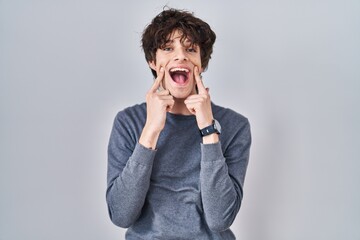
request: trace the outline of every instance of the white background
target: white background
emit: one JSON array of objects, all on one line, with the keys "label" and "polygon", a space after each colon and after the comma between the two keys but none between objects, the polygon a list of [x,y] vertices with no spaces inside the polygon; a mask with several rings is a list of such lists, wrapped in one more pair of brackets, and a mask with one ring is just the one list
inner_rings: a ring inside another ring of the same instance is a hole
[{"label": "white background", "polygon": [[194,11],[196,15],[209,23],[217,34],[213,57],[203,78],[215,103],[232,108],[248,117],[252,125],[253,143],[245,187],[245,195],[242,207],[232,228],[238,239],[251,240],[360,240],[360,126],[360,2],[356,0],[189,1],[53,0],[0,0],[0,240],[123,239],[124,232],[109,221],[105,200],[107,155],[107,144],[114,117],[118,111],[128,106],[144,101],[145,93],[152,83],[152,76],[146,64],[140,45],[140,37],[144,28],[164,5]]}]

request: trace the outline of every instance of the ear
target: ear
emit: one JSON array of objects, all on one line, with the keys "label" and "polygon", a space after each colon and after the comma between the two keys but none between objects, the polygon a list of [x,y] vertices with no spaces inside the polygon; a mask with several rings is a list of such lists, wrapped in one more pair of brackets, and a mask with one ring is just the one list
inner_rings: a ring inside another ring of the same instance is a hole
[{"label": "ear", "polygon": [[148,64],[151,69],[155,71],[157,70],[156,67],[155,61],[149,61]]}]

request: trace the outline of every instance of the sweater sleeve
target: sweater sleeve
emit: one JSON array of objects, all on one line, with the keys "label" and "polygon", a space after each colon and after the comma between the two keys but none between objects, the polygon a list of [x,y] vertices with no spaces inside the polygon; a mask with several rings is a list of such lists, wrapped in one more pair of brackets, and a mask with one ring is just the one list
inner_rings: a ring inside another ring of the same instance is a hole
[{"label": "sweater sleeve", "polygon": [[108,157],[107,188],[106,197],[110,218],[115,225],[125,228],[129,227],[136,221],[140,214],[143,206],[150,183],[150,179],[153,162],[156,151],[148,149],[136,142],[136,138],[132,134],[131,126],[128,125],[125,118],[118,115],[114,123],[110,138],[108,149]]},{"label": "sweater sleeve", "polygon": [[229,228],[233,222],[240,208],[243,195],[243,184],[248,163],[251,141],[250,126],[248,120],[246,124],[237,131],[226,148],[223,153],[222,147],[220,142],[215,144],[201,144],[201,168],[200,175],[201,193],[205,217],[207,224],[212,231],[219,232],[223,231]]}]

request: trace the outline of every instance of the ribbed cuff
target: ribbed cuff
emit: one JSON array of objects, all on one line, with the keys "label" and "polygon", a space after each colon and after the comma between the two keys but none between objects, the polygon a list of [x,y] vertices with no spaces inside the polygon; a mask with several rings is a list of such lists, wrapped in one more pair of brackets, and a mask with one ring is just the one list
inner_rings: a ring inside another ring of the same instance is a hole
[{"label": "ribbed cuff", "polygon": [[155,150],[149,149],[145,147],[139,143],[137,143],[131,157],[132,161],[137,163],[138,164],[147,166],[151,166],[153,163],[155,155],[157,151]]},{"label": "ribbed cuff", "polygon": [[211,144],[202,144],[201,142],[201,161],[205,161],[207,162],[212,161],[216,161],[224,159],[224,158],[221,146],[221,142],[219,140],[219,142]]}]

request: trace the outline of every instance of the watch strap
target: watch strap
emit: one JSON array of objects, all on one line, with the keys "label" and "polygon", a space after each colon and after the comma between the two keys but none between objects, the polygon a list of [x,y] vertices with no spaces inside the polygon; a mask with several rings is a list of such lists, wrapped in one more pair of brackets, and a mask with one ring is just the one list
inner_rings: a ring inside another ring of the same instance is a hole
[{"label": "watch strap", "polygon": [[202,129],[200,129],[200,132],[203,137],[214,133],[218,133],[220,132],[216,129],[215,124],[215,120],[213,120],[212,124]]}]

